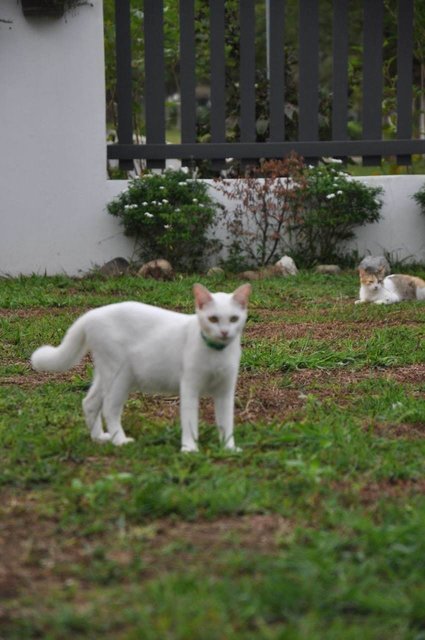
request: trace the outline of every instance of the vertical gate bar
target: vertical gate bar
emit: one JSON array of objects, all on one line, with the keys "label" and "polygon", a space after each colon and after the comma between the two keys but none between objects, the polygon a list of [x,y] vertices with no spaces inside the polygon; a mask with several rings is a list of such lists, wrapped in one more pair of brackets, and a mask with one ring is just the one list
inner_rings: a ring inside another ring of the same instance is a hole
[{"label": "vertical gate bar", "polygon": [[240,0],[239,4],[240,16],[240,138],[241,142],[252,142],[256,140],[255,121],[255,0]]},{"label": "vertical gate bar", "polygon": [[[164,49],[163,10],[163,0],[144,0],[144,26],[145,48],[145,107],[146,139],[147,143],[165,143],[165,82]],[[163,168],[164,161],[148,161],[148,167]]]},{"label": "vertical gate bar", "polygon": [[[210,0],[209,4],[210,10],[210,42],[211,64],[211,111],[210,115],[211,137],[211,142],[225,142],[225,51],[225,11],[224,0]],[[222,166],[222,162],[212,162],[213,167],[218,168]]]},{"label": "vertical gate bar", "polygon": [[[133,140],[132,105],[132,84],[131,51],[130,8],[130,0],[115,0],[115,39],[116,61],[116,92],[117,114],[117,133],[118,143],[123,144],[132,144]],[[133,168],[133,161],[129,160],[119,160],[120,169],[129,170]]]},{"label": "vertical gate bar", "polygon": [[318,118],[319,96],[318,86],[319,72],[319,23],[318,0],[303,0],[299,4],[299,100],[299,141],[318,141]]},{"label": "vertical gate bar", "polygon": [[[413,5],[413,0],[398,0],[398,32],[397,55],[397,138],[402,139],[410,139],[412,135],[413,66],[413,22],[414,18]],[[396,164],[407,165],[411,163],[411,156],[407,155],[398,155]]]},{"label": "vertical gate bar", "polygon": [[196,141],[196,82],[195,67],[196,63],[195,50],[195,23],[194,0],[180,0],[180,80],[181,98],[180,102],[181,124],[181,139],[182,143],[190,143]]},{"label": "vertical gate bar", "polygon": [[[364,21],[363,70],[363,140],[377,140],[382,138],[382,108],[383,86],[383,0],[364,0]],[[363,159],[363,164],[368,167],[381,163],[381,156],[370,156]]]},{"label": "vertical gate bar", "polygon": [[332,89],[333,93],[332,108],[332,140],[346,140],[348,137],[347,131],[348,119],[348,0],[333,0],[333,72]]},{"label": "vertical gate bar", "polygon": [[271,0],[269,12],[269,88],[270,114],[270,141],[275,142],[285,141],[285,78],[284,67],[285,63],[284,46],[284,32],[285,0]]}]

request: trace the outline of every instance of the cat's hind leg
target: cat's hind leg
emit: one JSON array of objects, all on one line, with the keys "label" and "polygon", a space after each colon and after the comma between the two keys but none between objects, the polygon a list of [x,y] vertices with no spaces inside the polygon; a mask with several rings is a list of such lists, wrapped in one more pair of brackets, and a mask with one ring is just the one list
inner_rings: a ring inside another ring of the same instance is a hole
[{"label": "cat's hind leg", "polygon": [[103,402],[103,398],[100,378],[95,376],[93,382],[87,395],[83,401],[83,410],[87,426],[90,432],[90,435],[93,441],[100,442],[110,441],[111,437],[109,433],[103,431],[101,410]]},{"label": "cat's hind leg", "polygon": [[120,446],[134,441],[134,439],[126,436],[121,424],[121,416],[124,404],[128,397],[129,390],[130,386],[128,380],[128,376],[125,371],[120,372],[111,380],[103,399],[102,412],[111,441],[115,446]]}]

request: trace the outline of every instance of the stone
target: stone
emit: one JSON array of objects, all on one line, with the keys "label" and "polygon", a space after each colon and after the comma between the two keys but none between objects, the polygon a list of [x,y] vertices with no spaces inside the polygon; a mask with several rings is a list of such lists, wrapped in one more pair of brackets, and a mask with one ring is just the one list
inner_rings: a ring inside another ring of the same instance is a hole
[{"label": "stone", "polygon": [[245,280],[252,281],[261,279],[261,275],[259,272],[251,270],[247,270],[239,274],[238,275],[239,278]]},{"label": "stone", "polygon": [[294,276],[298,274],[298,270],[294,261],[290,256],[285,255],[276,262],[274,266],[276,273],[285,276],[291,275]]},{"label": "stone", "polygon": [[315,270],[316,273],[330,275],[336,275],[340,273],[341,272],[341,268],[337,265],[318,265]]},{"label": "stone", "polygon": [[140,268],[138,272],[138,276],[145,278],[152,278],[158,280],[172,280],[174,277],[174,273],[173,269],[171,265],[167,260],[161,259],[156,259],[158,260],[153,260],[146,263]]},{"label": "stone", "polygon": [[124,258],[120,257],[117,257],[109,261],[99,268],[99,273],[108,277],[113,276],[123,275],[129,272],[130,263]]},{"label": "stone", "polygon": [[209,277],[220,276],[224,275],[225,273],[224,269],[220,268],[222,267],[214,266],[216,267],[211,267],[208,271],[206,275]]},{"label": "stone", "polygon": [[360,263],[357,269],[363,269],[369,273],[376,273],[383,270],[385,275],[389,275],[391,271],[389,263],[385,256],[373,256],[369,255],[364,257]]}]

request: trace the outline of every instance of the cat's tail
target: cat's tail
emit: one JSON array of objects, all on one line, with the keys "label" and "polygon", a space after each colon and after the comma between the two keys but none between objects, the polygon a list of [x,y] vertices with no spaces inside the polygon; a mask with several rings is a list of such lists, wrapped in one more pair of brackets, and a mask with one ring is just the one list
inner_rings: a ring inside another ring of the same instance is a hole
[{"label": "cat's tail", "polygon": [[68,370],[79,363],[82,358],[88,351],[84,327],[84,316],[76,321],[67,331],[62,342],[57,348],[50,345],[43,345],[33,352],[31,359],[31,363],[33,368],[38,371],[42,371],[59,372]]}]

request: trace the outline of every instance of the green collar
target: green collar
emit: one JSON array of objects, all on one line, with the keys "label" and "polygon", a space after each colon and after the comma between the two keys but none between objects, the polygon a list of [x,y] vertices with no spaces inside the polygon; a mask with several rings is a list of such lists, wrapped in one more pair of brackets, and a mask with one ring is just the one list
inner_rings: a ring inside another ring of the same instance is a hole
[{"label": "green collar", "polygon": [[227,344],[215,342],[206,336],[201,331],[201,336],[205,343],[208,347],[213,349],[219,351],[223,350],[226,346],[229,346]]}]

